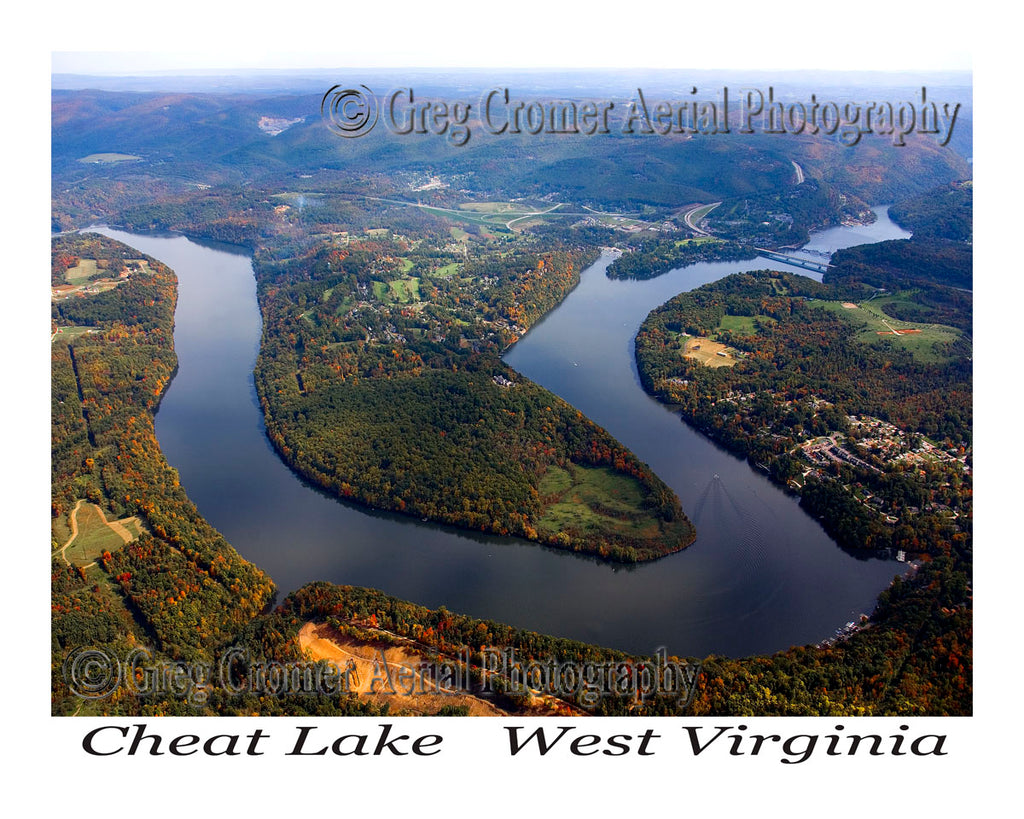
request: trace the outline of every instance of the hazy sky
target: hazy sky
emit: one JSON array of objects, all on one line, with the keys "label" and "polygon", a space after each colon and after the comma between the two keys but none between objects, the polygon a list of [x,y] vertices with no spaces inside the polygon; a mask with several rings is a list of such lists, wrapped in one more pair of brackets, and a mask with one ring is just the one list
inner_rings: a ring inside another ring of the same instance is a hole
[{"label": "hazy sky", "polygon": [[586,63],[576,60],[558,60],[541,54],[534,58],[477,54],[449,55],[447,61],[439,62],[436,55],[424,53],[418,56],[409,50],[391,51],[376,50],[372,53],[328,52],[320,54],[226,52],[222,50],[214,52],[53,52],[51,69],[56,73],[119,75],[152,73],[300,69],[328,69],[344,67],[382,68],[387,67],[497,67],[518,68],[534,66],[544,68],[701,68],[747,70],[796,70],[932,71],[936,70],[971,71],[971,56],[965,53],[923,54],[916,56],[901,52],[892,59],[869,61],[841,59],[841,55],[800,55],[791,59],[772,61],[763,59],[751,60],[741,54],[718,56],[712,61],[694,58],[692,62],[682,63],[648,60],[641,62],[608,56],[600,62]]},{"label": "hazy sky", "polygon": [[880,0],[859,0],[854,4],[828,4],[816,0],[746,3],[724,0],[698,4],[660,0],[610,6],[573,3],[566,7],[553,0],[518,0],[513,5],[458,1],[436,2],[303,3],[291,12],[276,5],[272,16],[254,5],[242,16],[235,5],[224,9],[206,0],[179,0],[171,6],[148,10],[143,4],[106,0],[107,14],[97,14],[95,4],[70,5],[48,25],[53,72],[116,74],[161,71],[366,67],[607,67],[763,70],[822,69],[878,71],[971,70],[974,16],[950,17],[940,11]]}]

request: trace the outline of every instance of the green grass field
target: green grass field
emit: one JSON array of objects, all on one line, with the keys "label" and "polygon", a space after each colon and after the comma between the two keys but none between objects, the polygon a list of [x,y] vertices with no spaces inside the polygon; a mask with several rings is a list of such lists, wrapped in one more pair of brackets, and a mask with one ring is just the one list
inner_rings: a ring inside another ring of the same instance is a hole
[{"label": "green grass field", "polygon": [[406,304],[421,301],[421,296],[419,288],[420,281],[419,277],[409,277],[401,279],[393,280],[389,282],[373,281],[372,287],[375,298],[380,301],[390,304]]},{"label": "green grass field", "polygon": [[572,475],[568,471],[552,465],[542,477],[539,486],[539,491],[542,497],[563,493],[573,485]]},{"label": "green grass field", "polygon": [[69,524],[65,516],[58,516],[51,521],[51,528],[53,539],[58,545],[62,545],[68,541],[72,534]]},{"label": "green grass field", "polygon": [[509,223],[513,225],[513,230],[520,231],[545,224],[546,219],[542,216],[531,216],[527,218],[519,218],[514,221]]},{"label": "green grass field", "polygon": [[[77,534],[64,553],[67,560],[74,565],[84,565],[95,561],[106,551],[116,551],[124,545],[123,538],[105,522],[99,508],[92,503],[84,503],[77,509],[76,518],[78,530]],[[136,531],[128,530],[137,537],[139,529],[137,523],[132,522]]]},{"label": "green grass field", "polygon": [[614,228],[633,228],[644,229],[650,226],[647,221],[624,216],[610,215],[595,216],[596,220],[603,225]]},{"label": "green grass field", "polygon": [[65,280],[68,284],[75,285],[81,285],[99,273],[96,260],[92,259],[81,259],[76,267],[68,269],[65,273]]},{"label": "green grass field", "polygon": [[[844,307],[842,302],[813,300],[808,302],[809,306],[822,307],[836,313],[846,320],[862,328],[855,338],[862,343],[871,344],[889,343],[906,350],[923,363],[937,363],[947,359],[934,349],[936,344],[952,343],[960,338],[961,332],[955,328],[944,325],[904,321],[890,317],[883,312],[883,306],[912,301],[909,294],[896,294],[860,302],[856,308]],[[897,335],[892,333],[892,329],[918,331]]]},{"label": "green grass field", "polygon": [[470,211],[454,211],[440,208],[424,207],[424,210],[432,212],[441,217],[449,220],[490,227],[494,229],[503,230],[508,217],[504,214],[482,213]]},{"label": "green grass field", "polygon": [[538,523],[538,530],[549,535],[569,529],[584,536],[613,533],[638,537],[655,537],[659,530],[658,521],[640,508],[644,498],[640,484],[633,478],[603,467],[588,467],[573,465],[568,470],[551,466],[540,481],[539,491],[545,504],[544,512]]},{"label": "green grass field", "polygon": [[480,213],[494,214],[505,213],[513,214],[519,212],[524,212],[524,210],[520,205],[505,201],[507,202],[489,202],[463,203],[459,205],[459,209],[469,211]]},{"label": "green grass field", "polygon": [[53,341],[60,340],[65,342],[92,333],[100,332],[95,328],[84,326],[63,326],[58,328],[58,332]]},{"label": "green grass field", "polygon": [[697,245],[711,243],[721,243],[724,241],[715,237],[705,236],[701,236],[679,240],[675,242],[675,247],[680,247],[690,245]]},{"label": "green grass field", "polygon": [[775,319],[768,316],[761,316],[757,317],[749,316],[724,315],[717,328],[725,330],[738,334],[745,335],[757,335],[758,329],[755,322],[768,323],[775,323]]}]

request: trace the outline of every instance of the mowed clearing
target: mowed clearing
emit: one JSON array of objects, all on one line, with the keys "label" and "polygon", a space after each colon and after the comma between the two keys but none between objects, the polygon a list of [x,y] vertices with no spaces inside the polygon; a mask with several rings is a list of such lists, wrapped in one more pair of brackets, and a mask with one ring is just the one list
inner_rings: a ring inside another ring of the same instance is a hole
[{"label": "mowed clearing", "polygon": [[51,335],[51,342],[60,337],[64,340],[72,340],[85,335],[102,333],[102,330],[94,327],[71,325],[73,326],[65,326],[57,327]]},{"label": "mowed clearing", "polygon": [[854,338],[863,343],[876,343],[883,339],[906,350],[923,363],[936,363],[947,359],[939,345],[952,344],[963,335],[958,329],[946,325],[912,322],[894,318],[883,311],[888,306],[898,307],[902,303],[914,304],[910,294],[897,293],[872,299],[856,304],[848,302],[809,300],[807,306],[822,307],[837,314],[861,329]]},{"label": "mowed clearing", "polygon": [[145,260],[126,260],[117,273],[111,270],[107,260],[81,259],[77,265],[65,271],[64,276],[65,283],[51,286],[51,299],[56,302],[73,297],[80,297],[108,291],[120,285],[135,273],[145,273],[151,276],[153,272]]},{"label": "mowed clearing", "polygon": [[[64,275],[65,281],[69,284],[78,286],[94,279],[105,280],[111,279],[121,274],[115,274],[109,267],[110,263],[106,260],[98,261],[94,259],[80,259],[77,265],[66,270]],[[153,272],[145,259],[125,259],[123,268],[124,274],[129,275],[133,272],[141,272],[152,276]]]},{"label": "mowed clearing", "polygon": [[65,280],[70,284],[77,285],[87,281],[97,275],[98,271],[97,261],[93,259],[80,259],[76,266],[65,271]]},{"label": "mowed clearing", "polygon": [[761,326],[771,326],[777,323],[775,318],[761,315],[757,316],[735,315],[725,314],[719,322],[718,329],[728,331],[739,335],[752,336],[759,334]]},{"label": "mowed clearing", "polygon": [[378,300],[388,304],[408,304],[421,301],[420,284],[420,277],[406,277],[386,282],[375,280],[371,283],[374,295]]},{"label": "mowed clearing", "polygon": [[494,202],[478,202],[462,203],[458,206],[461,210],[472,211],[482,213],[490,213],[511,214],[524,212],[522,205],[507,201],[498,201]]},{"label": "mowed clearing", "polygon": [[143,530],[142,524],[136,516],[114,521],[108,521],[99,506],[80,499],[70,514],[71,536],[61,549],[60,554],[69,565],[85,567],[92,564],[106,551],[112,552],[137,539]]}]

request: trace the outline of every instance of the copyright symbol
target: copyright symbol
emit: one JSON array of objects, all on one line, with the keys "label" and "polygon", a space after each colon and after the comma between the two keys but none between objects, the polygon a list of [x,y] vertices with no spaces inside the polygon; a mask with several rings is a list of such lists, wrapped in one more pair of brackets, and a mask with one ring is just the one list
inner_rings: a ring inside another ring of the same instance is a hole
[{"label": "copyright symbol", "polygon": [[116,658],[112,658],[101,650],[81,647],[68,656],[63,665],[63,676],[66,683],[74,694],[85,699],[100,699],[110,695],[118,687],[120,680],[120,665]]},{"label": "copyright symbol", "polygon": [[367,86],[361,85],[357,88],[342,89],[339,84],[326,91],[321,104],[321,114],[329,130],[338,135],[347,138],[359,137],[365,135],[375,126],[379,115],[376,98]]}]

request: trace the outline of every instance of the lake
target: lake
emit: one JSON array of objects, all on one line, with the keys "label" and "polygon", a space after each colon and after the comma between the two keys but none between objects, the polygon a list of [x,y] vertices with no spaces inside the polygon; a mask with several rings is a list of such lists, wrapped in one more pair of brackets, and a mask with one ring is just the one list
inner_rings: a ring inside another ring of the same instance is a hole
[{"label": "lake", "polygon": [[[583,272],[579,286],[506,354],[507,364],[569,401],[627,445],[676,492],[698,532],[696,542],[682,552],[639,566],[611,565],[515,539],[487,536],[337,501],[302,481],[277,457],[266,436],[252,375],[262,329],[250,257],[237,249],[173,236],[149,236],[103,228],[98,231],[165,262],[178,274],[179,291],[174,338],[180,366],[156,414],[156,431],[162,450],[202,515],[246,558],[266,571],[284,594],[314,580],[373,587],[414,602],[646,655],[663,646],[670,654],[686,656],[761,654],[822,640],[850,620],[871,611],[878,594],[905,565],[843,552],[797,502],[749,466],[697,433],[641,390],[633,356],[633,339],[646,314],[676,294],[737,271],[770,268],[807,272],[765,260],[694,265],[648,281],[610,281],[605,275],[609,254]],[[865,242],[907,237],[879,207],[874,225],[836,228],[816,234],[807,249],[823,251]]]}]

